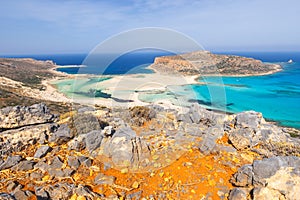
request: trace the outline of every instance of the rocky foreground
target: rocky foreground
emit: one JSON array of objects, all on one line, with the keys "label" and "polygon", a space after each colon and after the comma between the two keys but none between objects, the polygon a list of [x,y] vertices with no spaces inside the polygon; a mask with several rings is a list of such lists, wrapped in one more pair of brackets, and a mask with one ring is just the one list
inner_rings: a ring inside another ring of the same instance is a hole
[{"label": "rocky foreground", "polygon": [[206,75],[238,76],[261,75],[274,73],[281,70],[281,66],[276,64],[268,64],[252,58],[248,58],[239,56],[229,55],[220,55],[211,53],[207,51],[199,51],[173,56],[167,56],[157,57],[154,62],[150,67],[156,71],[162,73],[179,73],[185,75],[189,75],[208,76]]},{"label": "rocky foreground", "polygon": [[293,199],[297,199],[300,195],[300,142],[298,130],[279,127],[265,121],[260,113],[249,111],[230,116],[209,111],[197,105],[193,105],[185,112],[179,112],[175,110],[167,110],[157,105],[153,105],[146,107],[134,107],[129,109],[97,107],[82,107],[77,110],[66,113],[60,116],[52,114],[44,104],[36,104],[28,107],[24,106],[7,107],[0,110],[0,199],[141,199]]}]

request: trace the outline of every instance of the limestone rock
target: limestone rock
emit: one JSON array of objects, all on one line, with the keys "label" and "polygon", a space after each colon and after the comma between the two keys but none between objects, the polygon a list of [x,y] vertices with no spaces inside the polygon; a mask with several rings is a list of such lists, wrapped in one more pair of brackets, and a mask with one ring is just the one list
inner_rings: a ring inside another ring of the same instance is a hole
[{"label": "limestone rock", "polygon": [[33,125],[52,122],[56,120],[57,116],[51,114],[45,104],[41,103],[42,104],[36,104],[28,107],[26,106],[22,106],[8,107],[1,109],[0,110],[0,130],[3,129],[9,129],[16,128],[24,126]]},{"label": "limestone rock", "polygon": [[234,188],[233,191],[232,189],[228,198],[230,200],[247,200],[247,193],[242,189],[238,188]]},{"label": "limestone rock", "polygon": [[92,164],[92,160],[88,157],[83,156],[79,156],[78,159],[80,162],[80,164],[86,167],[90,167]]},{"label": "limestone rock", "polygon": [[52,134],[49,140],[50,142],[54,142],[58,144],[62,144],[67,142],[71,140],[73,137],[73,135],[67,124],[64,124],[60,125],[58,129]]},{"label": "limestone rock", "polygon": [[300,164],[300,158],[291,156],[280,156],[276,157],[273,157],[259,161],[254,161],[253,166],[254,179],[253,181],[254,185],[263,185],[267,184],[266,179],[272,177],[279,169],[289,167],[299,168]]},{"label": "limestone rock", "polygon": [[131,119],[132,124],[139,126],[143,125],[145,122],[150,120],[156,116],[156,114],[155,110],[152,109],[147,107],[141,106],[137,106],[130,108],[129,113],[130,111]]},{"label": "limestone rock", "polygon": [[73,168],[76,169],[80,166],[80,162],[78,158],[74,156],[68,156],[68,165]]},{"label": "limestone rock", "polygon": [[[258,187],[253,189],[253,198],[254,200],[258,200],[275,199],[282,200],[286,199],[285,196],[281,194],[278,190],[274,190],[267,187]],[[296,198],[287,198],[291,200],[294,199],[296,200]]]},{"label": "limestone rock", "polygon": [[237,186],[242,186],[242,187],[246,186],[250,186],[252,185],[253,177],[253,169],[252,165],[244,165],[234,174],[232,179],[231,180],[232,183]]},{"label": "limestone rock", "polygon": [[250,187],[254,187],[253,191],[253,195],[254,199],[296,199],[300,194],[300,158],[292,156],[279,156],[255,161],[252,165],[246,165],[239,169],[237,173],[233,176],[232,183],[235,185],[240,186],[245,188]]},{"label": "limestone rock", "polygon": [[69,168],[63,169],[58,169],[50,168],[48,171],[48,172],[50,176],[59,177],[69,177],[73,174],[74,174],[75,171],[74,170]]},{"label": "limestone rock", "polygon": [[56,183],[58,184],[43,187],[38,189],[41,190],[45,191],[45,193],[43,192],[44,194],[48,194],[49,198],[52,199],[70,199],[70,198],[73,194],[73,189],[76,187],[72,184],[66,183]]},{"label": "limestone rock", "polygon": [[50,134],[51,128],[53,125],[53,123],[48,123],[44,124],[26,126],[21,128],[8,130],[5,131],[0,134],[0,155],[4,155],[8,156],[13,154],[15,152],[19,152],[33,145],[35,145],[44,134]]},{"label": "limestone rock", "polygon": [[111,139],[107,139],[103,140],[102,148],[103,148],[104,155],[110,157],[115,165],[120,168],[125,167],[133,166],[137,167],[146,159],[150,157],[150,151],[148,145],[141,138],[137,137],[135,133],[129,126],[118,129]]},{"label": "limestone rock", "polygon": [[16,189],[19,184],[17,181],[9,181],[7,184],[6,188],[8,192],[12,192]]},{"label": "limestone rock", "polygon": [[85,134],[82,134],[74,138],[70,141],[68,143],[68,149],[71,150],[80,151],[86,148],[86,144],[85,140],[86,136]]},{"label": "limestone rock", "polygon": [[52,148],[48,146],[41,146],[36,152],[34,155],[34,158],[41,158],[45,156],[46,154],[52,150]]},{"label": "limestone rock", "polygon": [[61,159],[57,156],[55,157],[54,157],[50,165],[50,168],[57,169],[58,169],[62,168],[63,164],[64,164]]},{"label": "limestone rock", "polygon": [[235,130],[229,135],[229,139],[231,143],[232,143],[235,148],[239,150],[249,148],[253,146],[252,139],[254,134],[252,130],[247,128],[243,128],[245,129],[239,129]]},{"label": "limestone rock", "polygon": [[114,184],[114,183],[116,179],[117,178],[113,176],[109,176],[102,174],[100,174],[96,176],[94,180],[95,184],[101,185],[103,184],[110,185]]},{"label": "limestone rock", "polygon": [[89,113],[81,113],[79,114],[74,116],[73,119],[73,124],[76,130],[77,134],[78,135],[82,134],[86,134],[94,130],[99,130],[101,129],[100,124],[98,120],[93,114]]},{"label": "limestone rock", "polygon": [[262,117],[262,114],[254,111],[248,111],[240,113],[239,112],[236,116],[236,119],[235,126],[239,128],[247,128],[254,129],[254,130],[258,129],[261,123],[265,121],[264,120]]},{"label": "limestone rock", "polygon": [[0,166],[0,171],[6,169],[10,168],[14,166],[19,163],[22,159],[22,157],[17,155],[18,156],[11,156],[6,159],[5,162],[3,162]]},{"label": "limestone rock", "polygon": [[200,143],[199,144],[199,149],[202,153],[207,154],[211,153],[211,152],[216,150],[216,141],[217,139],[222,137],[224,134],[223,128],[221,126],[215,125],[217,126],[210,127],[206,129],[203,132],[205,133],[202,135],[202,139]]},{"label": "limestone rock", "polygon": [[36,164],[36,162],[28,160],[23,160],[25,161],[22,161],[13,167],[12,168],[13,170],[20,171],[24,171],[31,170],[33,169],[35,164]]},{"label": "limestone rock", "polygon": [[103,139],[103,137],[101,133],[101,131],[93,130],[95,131],[92,131],[86,134],[85,141],[87,150],[91,153],[91,152],[95,150],[99,147],[100,147],[102,139]]},{"label": "limestone rock", "polygon": [[97,194],[92,191],[86,186],[82,185],[78,185],[77,187],[73,189],[73,193],[78,195],[79,196],[85,196],[83,197],[91,199],[95,199],[99,198],[99,200],[102,196]]},{"label": "limestone rock", "polygon": [[105,138],[106,137],[112,136],[115,132],[115,131],[112,126],[108,126],[104,127],[104,128],[102,132],[102,134]]}]

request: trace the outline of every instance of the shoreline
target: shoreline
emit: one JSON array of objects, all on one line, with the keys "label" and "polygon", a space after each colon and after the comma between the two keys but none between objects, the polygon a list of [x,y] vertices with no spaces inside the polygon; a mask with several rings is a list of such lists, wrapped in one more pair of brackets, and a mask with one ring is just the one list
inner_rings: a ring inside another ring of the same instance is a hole
[{"label": "shoreline", "polygon": [[63,68],[85,68],[88,66],[84,65],[57,65],[58,66],[54,68],[56,69]]},{"label": "shoreline", "polygon": [[[271,75],[277,73],[281,71],[283,71],[283,69],[280,64],[272,64],[277,67],[275,69],[268,72],[252,74],[235,74],[237,75],[231,74],[212,74],[194,75],[182,75],[185,76],[197,76],[199,80],[200,77],[245,77],[260,76]],[[152,64],[145,68],[147,69],[150,69],[154,71],[156,73],[161,73],[156,69],[152,67],[151,68]],[[179,72],[174,73],[177,74],[179,74]]]},{"label": "shoreline", "polygon": [[[58,66],[56,66],[50,70],[59,76],[53,79],[49,79],[42,81],[46,88],[53,88],[64,97],[57,101],[63,102],[66,97],[69,101],[73,101],[74,103],[87,104],[97,104],[101,105],[110,106],[115,105],[121,107],[130,105],[133,106],[144,105],[148,105],[152,103],[150,103],[141,101],[138,97],[138,93],[145,92],[153,90],[162,91],[166,91],[169,86],[181,86],[195,84],[199,85],[203,85],[208,84],[199,80],[202,77],[242,77],[259,76],[270,75],[279,72],[283,70],[279,64],[275,64],[278,66],[276,69],[269,72],[257,74],[247,74],[245,75],[241,74],[237,75],[227,74],[223,75],[219,74],[201,75],[183,75],[178,73],[170,75],[171,74],[163,74],[155,69],[151,68],[151,64],[145,69],[151,69],[155,73],[147,74],[136,74],[114,75],[79,74],[68,74],[64,72],[57,71]],[[111,77],[111,79],[105,80],[100,83],[94,83],[95,88],[100,88],[97,86],[101,85],[101,91],[106,93],[112,95],[113,98],[95,98],[85,97],[80,98],[76,97],[71,98],[67,96],[62,92],[60,92],[53,82],[56,81],[62,81],[65,79],[73,79],[96,78],[98,77]],[[162,99],[156,102],[169,105],[167,107],[178,107],[168,100],[166,99]],[[112,99],[114,98],[121,99],[120,103]],[[128,92],[126,96],[126,94],[124,94],[124,90]]]}]

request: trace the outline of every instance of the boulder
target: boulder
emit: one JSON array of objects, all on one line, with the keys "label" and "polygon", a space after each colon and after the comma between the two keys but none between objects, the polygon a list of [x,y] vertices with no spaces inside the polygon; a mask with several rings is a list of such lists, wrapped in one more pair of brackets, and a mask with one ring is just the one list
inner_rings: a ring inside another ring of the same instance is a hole
[{"label": "boulder", "polygon": [[68,165],[74,169],[78,169],[79,165],[80,167],[80,162],[78,158],[74,156],[68,156]]},{"label": "boulder", "polygon": [[86,148],[86,141],[85,143],[86,134],[83,134],[79,135],[71,140],[71,141],[68,142],[68,149],[71,150],[80,151]]},{"label": "boulder", "polygon": [[6,159],[0,166],[0,171],[3,170],[10,168],[18,164],[22,159],[22,157],[18,155],[16,156],[11,156]]},{"label": "boulder", "polygon": [[36,153],[34,154],[34,158],[40,158],[44,157],[47,153],[51,151],[53,149],[49,146],[41,146],[41,147],[37,149]]},{"label": "boulder", "polygon": [[102,139],[103,139],[103,137],[101,133],[101,131],[93,130],[95,131],[92,131],[86,134],[85,140],[86,146],[87,149],[90,153],[100,147]]},{"label": "boulder", "polygon": [[254,172],[253,174],[253,169],[252,165],[244,165],[235,173],[230,181],[236,186],[244,187],[247,186],[251,186],[252,184],[253,178]]},{"label": "boulder", "polygon": [[231,191],[228,198],[230,200],[247,200],[247,192],[244,192],[246,191],[240,188],[235,188],[232,190]]},{"label": "boulder", "polygon": [[142,140],[142,138],[137,137],[135,132],[128,126],[124,126],[117,130],[111,139],[107,138],[103,140],[101,147],[103,148],[103,152],[106,156],[110,157],[115,165],[120,168],[125,167],[138,167],[142,164],[144,160],[150,158],[150,151],[148,146],[145,141]]},{"label": "boulder", "polygon": [[33,169],[35,164],[36,164],[36,162],[29,160],[25,160],[23,161],[22,161],[13,167],[12,168],[13,170],[20,171],[26,171],[31,170]]},{"label": "boulder", "polygon": [[232,144],[236,149],[240,150],[252,147],[253,146],[253,142],[252,139],[254,134],[252,130],[248,128],[245,128],[241,129],[234,130],[230,133],[229,138],[229,139]]},{"label": "boulder", "polygon": [[145,122],[150,120],[156,116],[156,112],[155,110],[148,107],[140,106],[136,106],[129,109],[129,110],[131,118],[130,120],[132,124],[137,125],[135,126],[140,126],[144,124]]},{"label": "boulder", "polygon": [[64,164],[61,159],[57,156],[53,158],[50,165],[49,164],[50,168],[55,169],[61,169]]},{"label": "boulder", "polygon": [[246,189],[253,186],[253,199],[295,199],[300,196],[300,158],[293,156],[274,156],[276,157],[267,158],[262,160],[258,160],[254,161],[252,165],[246,165],[240,168],[237,173],[233,175],[231,181],[234,185],[239,186]]},{"label": "boulder", "polygon": [[276,174],[279,169],[284,168],[294,168],[296,169],[300,167],[300,159],[299,157],[289,156],[278,156],[276,157],[272,157],[267,159],[254,161],[253,164],[253,174],[254,172],[253,184],[256,186],[260,186],[260,185],[264,186],[269,182],[266,180]]},{"label": "boulder", "polygon": [[60,125],[58,129],[53,133],[49,139],[49,142],[55,142],[57,144],[61,144],[65,143],[69,141],[73,138],[73,135],[67,124],[64,124]]},{"label": "boulder", "polygon": [[101,129],[100,124],[98,120],[94,115],[90,113],[86,114],[85,113],[81,113],[76,115],[73,117],[73,126],[75,127],[77,135],[84,134],[86,134],[94,130],[99,130]]},{"label": "boulder", "polygon": [[88,186],[80,185],[77,186],[77,187],[73,189],[73,193],[77,195],[78,196],[82,196],[89,199],[101,199],[102,196],[97,194],[90,190]]},{"label": "boulder", "polygon": [[100,174],[96,176],[94,180],[95,184],[100,185],[106,184],[107,185],[113,185],[116,179],[116,177],[112,176],[108,176],[101,173]]},{"label": "boulder", "polygon": [[236,116],[235,121],[235,127],[240,128],[249,128],[255,130],[257,130],[263,122],[265,122],[262,116],[262,114],[254,111],[248,111],[240,113],[239,112]]},{"label": "boulder", "polygon": [[216,140],[220,138],[224,135],[224,132],[222,127],[218,125],[214,125],[216,126],[209,127],[201,131],[203,132],[202,139],[199,143],[199,149],[202,153],[207,154],[208,154],[216,150]]}]

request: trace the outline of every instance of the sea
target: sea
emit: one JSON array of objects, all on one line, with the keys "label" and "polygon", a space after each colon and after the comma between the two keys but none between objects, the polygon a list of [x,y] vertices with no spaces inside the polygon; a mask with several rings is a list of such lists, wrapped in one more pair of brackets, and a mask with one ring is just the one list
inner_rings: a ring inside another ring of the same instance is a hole
[{"label": "sea", "polygon": [[[258,59],[264,62],[281,64],[283,70],[274,74],[261,76],[241,77],[222,77],[220,82],[220,77],[200,77],[198,81],[207,83],[200,85],[199,84],[184,86],[192,89],[196,95],[196,99],[190,99],[190,101],[196,102],[204,106],[207,106],[213,109],[230,113],[234,113],[251,110],[261,112],[266,119],[277,123],[280,125],[300,129],[300,52],[212,52],[218,54],[238,55]],[[101,74],[112,75],[121,74],[125,74],[154,73],[146,67],[154,61],[155,57],[159,56],[170,55],[170,53],[162,51],[154,51],[152,52],[136,52],[124,54],[112,62]],[[63,67],[58,69],[59,71],[71,74],[75,74],[79,73],[86,74],[99,74],[96,66],[80,67],[88,54],[62,54],[54,55],[22,55],[20,56],[13,55],[0,56],[3,57],[28,58],[29,57],[39,60],[50,60]],[[225,99],[225,105],[224,101],[219,104],[216,100],[216,94],[212,95],[210,91],[219,91],[224,91],[223,95]],[[152,97],[144,100],[148,100],[162,98],[159,93],[155,98],[153,93]],[[289,59],[294,62],[288,63]]]}]

